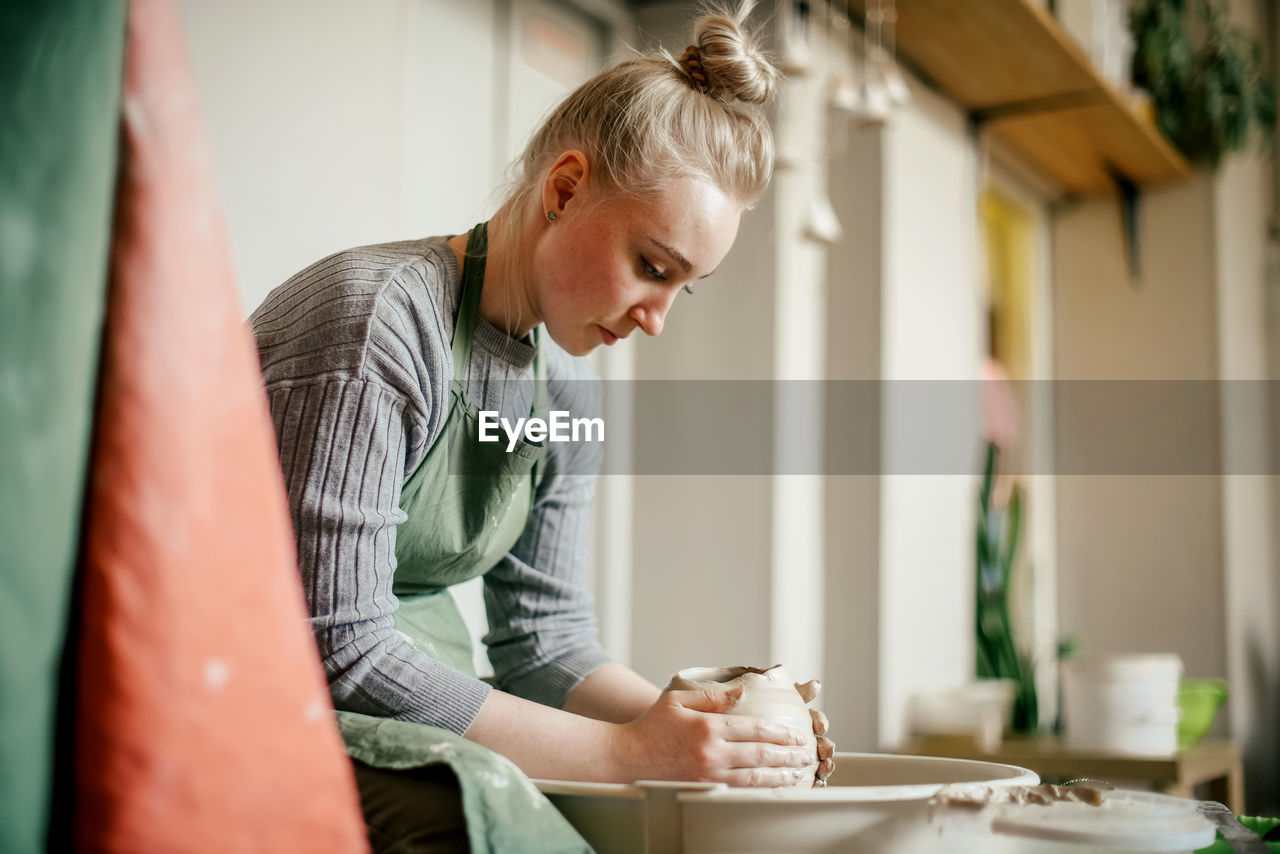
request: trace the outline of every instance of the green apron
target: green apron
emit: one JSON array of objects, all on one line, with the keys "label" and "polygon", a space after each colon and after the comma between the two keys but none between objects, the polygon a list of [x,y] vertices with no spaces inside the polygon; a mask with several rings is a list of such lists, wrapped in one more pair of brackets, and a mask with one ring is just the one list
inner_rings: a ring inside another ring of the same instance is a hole
[{"label": "green apron", "polygon": [[[501,560],[523,533],[532,505],[545,446],[522,441],[508,454],[506,441],[479,443],[479,410],[463,393],[478,313],[487,247],[484,223],[473,229],[468,240],[452,346],[454,371],[449,412],[440,435],[402,488],[401,507],[408,519],[398,526],[393,591],[400,600],[394,624],[421,652],[475,677],[470,636],[448,587],[484,574]],[[590,852],[589,848],[552,805],[507,758],[447,731],[427,725],[338,711],[338,722],[351,757],[382,769],[406,769],[446,761],[459,778],[472,852]],[[546,372],[544,347],[536,346],[533,415],[546,418]]]}]

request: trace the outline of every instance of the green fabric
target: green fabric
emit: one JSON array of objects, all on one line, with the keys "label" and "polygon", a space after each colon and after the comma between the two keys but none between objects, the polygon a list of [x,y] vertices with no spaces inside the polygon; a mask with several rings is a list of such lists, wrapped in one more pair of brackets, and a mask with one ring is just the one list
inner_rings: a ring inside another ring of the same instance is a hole
[{"label": "green fabric", "polygon": [[[471,230],[452,345],[453,372],[450,409],[440,436],[402,488],[401,506],[409,518],[397,527],[397,568],[392,587],[397,596],[432,593],[480,575],[492,568],[519,539],[532,506],[537,464],[545,453],[545,446],[521,442],[509,453],[506,442],[479,443],[479,409],[467,399],[464,390],[483,282],[486,241],[484,223]],[[532,415],[546,419],[545,350],[538,346],[535,358],[535,391]]]},{"label": "green fabric", "polygon": [[3,0],[0,4],[0,268],[0,520],[0,852],[43,851],[53,784],[60,659],[65,644],[91,433],[92,415],[109,260],[125,24],[124,0]]},{"label": "green fabric", "polygon": [[[537,467],[546,447],[522,442],[508,454],[505,442],[479,443],[479,410],[465,397],[464,388],[479,310],[487,250],[486,227],[482,222],[473,229],[468,241],[452,347],[453,370],[450,407],[440,436],[402,488],[401,505],[407,517],[396,530],[396,568],[392,591],[401,599],[395,625],[427,653],[470,675],[474,675],[470,636],[447,588],[486,573],[515,545],[528,519],[536,487]],[[538,346],[535,357],[535,389],[532,415],[546,419],[545,350]]]},{"label": "green fabric", "polygon": [[[478,410],[463,393],[484,276],[485,226],[480,224],[469,237],[452,347],[454,371],[450,409],[440,436],[402,489],[401,506],[408,518],[397,527],[397,566],[392,588],[400,600],[395,627],[425,653],[474,677],[471,638],[448,587],[486,573],[513,547],[523,531],[531,509],[545,445],[522,443],[509,454],[504,443],[481,443],[478,439]],[[504,757],[445,730],[421,724],[339,712],[339,725],[351,757],[374,767],[399,770],[446,761],[460,780],[472,852],[590,852],[584,841],[517,768]],[[545,361],[543,347],[536,348],[533,415],[546,418]]]},{"label": "green fabric", "polygon": [[[529,515],[536,486],[537,467],[546,447],[522,442],[508,454],[505,442],[479,443],[479,411],[463,392],[479,309],[487,247],[484,223],[475,226],[469,238],[452,345],[453,372],[450,407],[440,436],[402,488],[401,506],[408,518],[397,527],[396,562],[393,591],[401,601],[395,625],[427,653],[470,675],[475,675],[469,634],[447,588],[487,572],[508,552],[521,535]],[[540,346],[535,354],[535,389],[533,415],[545,418],[545,354]]]},{"label": "green fabric", "polygon": [[460,780],[464,810],[466,815],[472,854],[519,852],[527,854],[589,854],[592,850],[559,812],[510,761],[496,753],[449,732],[412,723],[338,711],[340,729],[352,747],[349,751],[353,757],[369,765],[389,769],[404,769],[440,762],[447,763]]},{"label": "green fabric", "polygon": [[427,655],[471,676],[476,676],[470,634],[453,598],[445,589],[437,593],[413,596],[402,596],[395,617],[396,628],[410,638],[418,649]]},{"label": "green fabric", "polygon": [[[1247,829],[1252,831],[1262,837],[1275,826],[1280,824],[1280,818],[1238,816],[1237,820]],[[1234,850],[1229,842],[1219,834],[1213,845],[1198,850],[1204,854],[1234,854]],[[1269,841],[1264,843],[1270,851],[1280,854],[1280,842],[1273,842]]]}]

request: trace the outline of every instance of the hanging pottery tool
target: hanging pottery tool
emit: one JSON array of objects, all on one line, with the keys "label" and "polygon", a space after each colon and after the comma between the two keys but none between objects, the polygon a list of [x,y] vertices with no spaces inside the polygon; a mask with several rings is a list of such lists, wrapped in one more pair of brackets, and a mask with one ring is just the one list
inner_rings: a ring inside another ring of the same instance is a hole
[{"label": "hanging pottery tool", "polygon": [[832,43],[837,49],[837,65],[832,77],[828,108],[834,112],[846,116],[856,116],[861,108],[862,100],[854,75],[854,48],[852,40],[853,26],[846,10],[843,14],[831,14]]},{"label": "hanging pottery tool", "polygon": [[786,77],[805,76],[812,66],[812,59],[809,43],[809,22],[811,14],[811,4],[806,0],[796,0],[786,6],[783,17],[781,47],[778,67]]},{"label": "hanging pottery tool", "polygon": [[881,43],[877,58],[887,93],[893,106],[898,107],[906,106],[910,102],[911,96],[909,87],[896,59],[896,15],[895,0],[883,0],[881,8]]},{"label": "hanging pottery tool", "polygon": [[[843,230],[825,187],[825,170],[821,171],[824,180],[813,182],[813,189],[805,209],[802,232],[805,238],[821,243],[832,244],[843,236]],[[828,110],[818,112],[817,121],[827,123],[828,127],[820,130],[817,138],[822,141],[819,148],[813,154],[819,163],[824,163],[831,158],[833,150],[831,142],[832,132],[838,119],[843,123],[843,117]],[[825,35],[827,48],[831,47],[833,40],[835,14],[830,4],[823,6],[826,17]]]},{"label": "hanging pottery tool", "polygon": [[896,62],[894,48],[894,26],[896,19],[894,0],[874,0],[866,5],[863,30],[863,107],[859,116],[861,126],[881,126],[888,122],[894,108],[907,105],[910,99],[909,86]]},{"label": "hanging pottery tool", "polygon": [[889,119],[892,105],[880,66],[875,58],[882,51],[883,27],[883,11],[880,0],[875,0],[867,4],[864,15],[863,46],[862,109],[857,120],[862,127],[882,127]]}]

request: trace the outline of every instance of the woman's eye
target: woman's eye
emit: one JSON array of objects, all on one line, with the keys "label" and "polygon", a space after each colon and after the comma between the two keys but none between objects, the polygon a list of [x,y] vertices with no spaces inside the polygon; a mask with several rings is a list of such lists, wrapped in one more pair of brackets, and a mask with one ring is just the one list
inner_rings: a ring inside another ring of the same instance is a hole
[{"label": "woman's eye", "polygon": [[658,269],[641,256],[641,260],[644,273],[649,278],[660,281],[664,281],[667,277],[665,272]]},{"label": "woman's eye", "polygon": [[692,296],[695,292],[693,287],[691,284],[687,284],[683,286],[683,290]]}]

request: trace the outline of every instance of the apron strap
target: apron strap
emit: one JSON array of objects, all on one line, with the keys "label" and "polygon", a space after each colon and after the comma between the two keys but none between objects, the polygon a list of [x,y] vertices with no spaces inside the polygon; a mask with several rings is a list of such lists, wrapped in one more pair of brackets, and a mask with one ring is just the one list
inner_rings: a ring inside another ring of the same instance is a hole
[{"label": "apron strap", "polygon": [[[534,390],[533,415],[544,420],[549,418],[547,399],[546,349],[543,340],[545,330],[540,326],[534,329],[533,340],[535,345],[534,368]],[[541,455],[535,462],[532,473],[533,501],[536,501],[538,488],[542,480],[545,455]]]},{"label": "apron strap", "polygon": [[546,351],[543,340],[545,330],[540,326],[534,330],[533,341],[535,346],[534,367],[534,388],[533,415],[544,419],[548,418]]},{"label": "apron strap", "polygon": [[[461,291],[452,344],[453,374],[454,386],[459,392],[464,387],[479,309],[487,258],[487,222],[480,222],[469,233],[462,271]],[[533,330],[532,338],[535,347],[534,368],[534,396],[531,415],[544,419],[548,418],[547,401],[547,388],[546,349],[543,345],[544,330],[539,326]],[[542,460],[535,463],[532,477],[535,492],[542,479]]]},{"label": "apron strap", "polygon": [[469,236],[463,262],[461,290],[451,349],[454,367],[453,378],[460,388],[465,382],[483,285],[487,252],[487,242],[486,223],[481,222],[472,229]]}]

